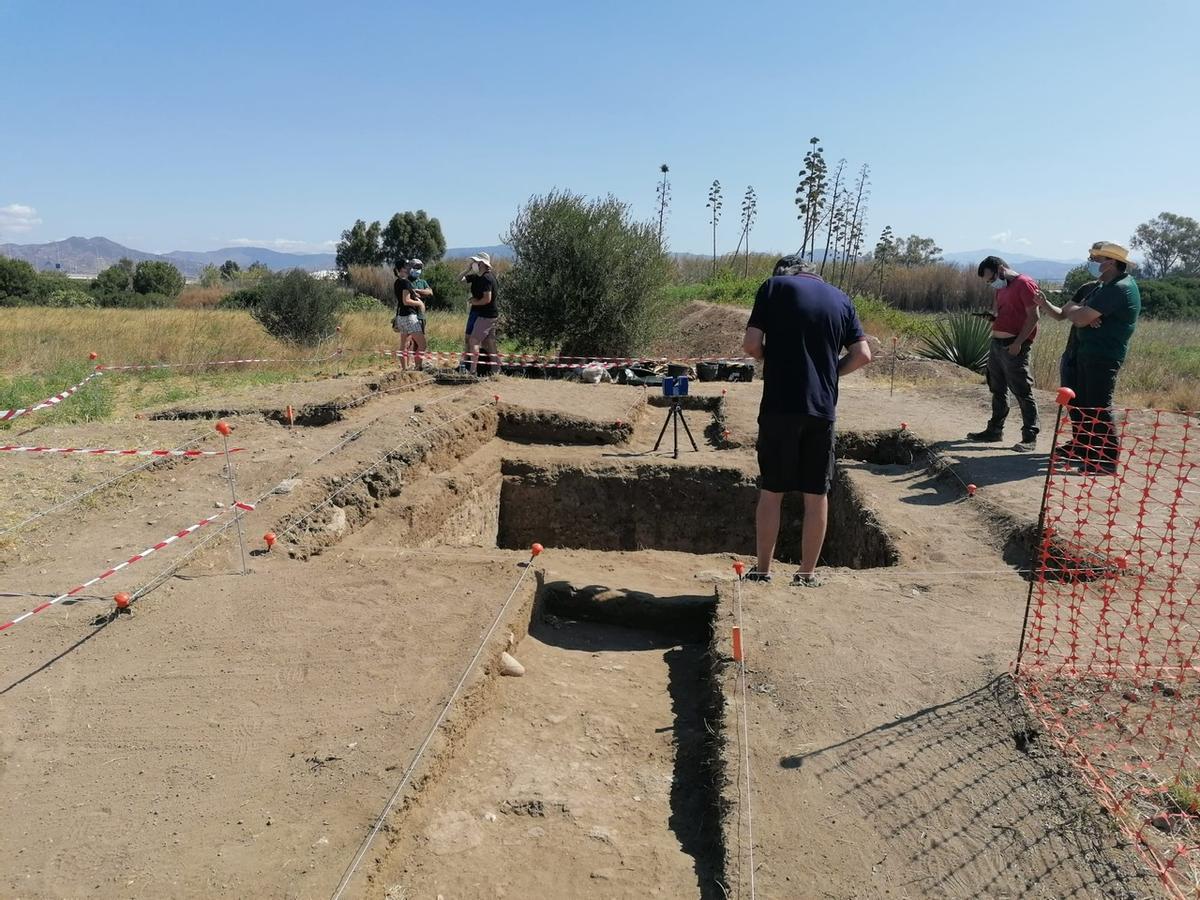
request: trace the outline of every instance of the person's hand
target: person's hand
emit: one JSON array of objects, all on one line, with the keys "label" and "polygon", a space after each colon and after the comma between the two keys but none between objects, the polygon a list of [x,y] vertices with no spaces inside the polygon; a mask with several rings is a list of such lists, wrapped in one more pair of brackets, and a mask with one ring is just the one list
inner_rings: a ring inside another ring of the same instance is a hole
[{"label": "person's hand", "polygon": [[1010,356],[1016,357],[1020,355],[1022,345],[1014,340],[1007,349]]},{"label": "person's hand", "polygon": [[1088,327],[1095,329],[1101,327],[1102,321],[1102,317],[1093,321]]},{"label": "person's hand", "polygon": [[1050,305],[1049,300],[1041,289],[1038,288],[1035,295],[1036,301],[1039,306],[1044,309]]}]

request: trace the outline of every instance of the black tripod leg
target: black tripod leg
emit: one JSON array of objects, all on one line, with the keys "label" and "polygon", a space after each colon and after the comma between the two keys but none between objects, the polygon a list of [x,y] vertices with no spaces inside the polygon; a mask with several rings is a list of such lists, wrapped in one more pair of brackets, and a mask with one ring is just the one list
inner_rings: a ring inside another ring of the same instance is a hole
[{"label": "black tripod leg", "polygon": [[658,451],[664,436],[667,428],[671,421],[672,417],[670,411],[669,411],[659,436],[653,448],[653,452]]},{"label": "black tripod leg", "polygon": [[678,459],[678,424],[681,414],[677,404],[673,404],[671,410],[671,416],[675,423],[673,431],[673,458]]},{"label": "black tripod leg", "polygon": [[692,446],[694,451],[698,452],[698,447],[696,443],[684,416],[682,409],[677,412],[679,418],[683,423],[685,431]]}]

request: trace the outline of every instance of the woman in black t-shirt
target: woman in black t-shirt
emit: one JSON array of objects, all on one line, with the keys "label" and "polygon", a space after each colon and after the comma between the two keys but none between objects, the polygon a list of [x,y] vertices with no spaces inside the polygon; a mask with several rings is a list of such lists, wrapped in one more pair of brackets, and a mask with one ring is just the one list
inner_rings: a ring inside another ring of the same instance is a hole
[{"label": "woman in black t-shirt", "polygon": [[414,364],[419,368],[426,349],[426,339],[419,315],[424,312],[424,304],[417,295],[409,278],[409,263],[405,261],[394,266],[395,281],[394,292],[396,299],[396,313],[392,323],[393,330],[401,334],[400,363],[402,368],[406,368],[410,354],[415,354]]}]

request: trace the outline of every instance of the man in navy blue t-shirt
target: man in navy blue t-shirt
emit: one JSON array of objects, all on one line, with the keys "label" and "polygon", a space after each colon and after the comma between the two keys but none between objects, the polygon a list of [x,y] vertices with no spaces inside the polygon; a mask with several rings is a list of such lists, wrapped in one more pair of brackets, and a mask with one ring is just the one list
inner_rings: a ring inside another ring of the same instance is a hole
[{"label": "man in navy blue t-shirt", "polygon": [[800,567],[792,583],[812,587],[822,584],[814,572],[825,536],[828,512],[828,495],[834,469],[834,432],[839,376],[856,371],[871,362],[871,352],[849,296],[811,273],[811,267],[798,256],[785,256],[777,262],[774,275],[759,287],[744,339],[745,352],[764,363],[764,390],[760,407],[757,451],[760,470],[760,492],[756,516],[758,565],[745,576],[748,581],[767,581],[778,535],[783,493],[797,491],[805,495]]}]

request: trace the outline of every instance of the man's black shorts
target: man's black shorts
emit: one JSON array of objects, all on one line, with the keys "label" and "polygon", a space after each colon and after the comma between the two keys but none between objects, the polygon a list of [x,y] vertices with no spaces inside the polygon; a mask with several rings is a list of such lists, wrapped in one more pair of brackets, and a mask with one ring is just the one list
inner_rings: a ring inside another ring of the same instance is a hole
[{"label": "man's black shorts", "polygon": [[764,414],[759,417],[757,454],[760,471],[760,489],[774,493],[799,492],[824,495],[830,491],[834,469],[834,451],[835,445],[834,422],[802,414]]}]

